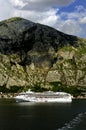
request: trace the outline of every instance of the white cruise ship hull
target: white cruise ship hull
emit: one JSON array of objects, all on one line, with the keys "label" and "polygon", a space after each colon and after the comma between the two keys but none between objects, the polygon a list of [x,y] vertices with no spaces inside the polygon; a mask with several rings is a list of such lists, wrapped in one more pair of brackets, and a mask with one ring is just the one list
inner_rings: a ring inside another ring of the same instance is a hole
[{"label": "white cruise ship hull", "polygon": [[46,95],[41,93],[42,94],[34,93],[27,93],[21,94],[15,97],[17,103],[18,102],[51,102],[64,103],[71,103],[72,101],[72,96],[69,94],[61,92],[56,92],[58,93],[53,93],[50,95],[49,93],[47,94]]}]

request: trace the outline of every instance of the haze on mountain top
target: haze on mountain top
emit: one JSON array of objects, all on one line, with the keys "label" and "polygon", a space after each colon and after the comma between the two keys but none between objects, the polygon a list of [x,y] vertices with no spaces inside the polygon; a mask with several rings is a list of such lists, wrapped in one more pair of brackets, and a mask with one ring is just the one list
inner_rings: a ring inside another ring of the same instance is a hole
[{"label": "haze on mountain top", "polygon": [[86,32],[85,34],[86,26],[86,13],[85,4],[85,0],[0,0],[0,20],[3,20],[12,17],[16,17],[16,16],[25,18],[31,20],[31,21],[40,23],[51,26],[65,33],[79,36],[84,37],[86,38]]}]

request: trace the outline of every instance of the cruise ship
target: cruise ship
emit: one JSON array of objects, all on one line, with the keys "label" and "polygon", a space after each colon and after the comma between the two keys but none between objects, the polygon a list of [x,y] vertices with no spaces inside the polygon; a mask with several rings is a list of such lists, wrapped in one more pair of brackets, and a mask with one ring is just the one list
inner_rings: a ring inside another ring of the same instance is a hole
[{"label": "cruise ship", "polygon": [[25,91],[27,92],[23,92],[19,94],[19,95],[14,97],[17,103],[18,102],[50,102],[65,103],[71,103],[72,102],[72,98],[71,94],[63,92],[55,92],[51,91],[45,92],[39,92]]}]

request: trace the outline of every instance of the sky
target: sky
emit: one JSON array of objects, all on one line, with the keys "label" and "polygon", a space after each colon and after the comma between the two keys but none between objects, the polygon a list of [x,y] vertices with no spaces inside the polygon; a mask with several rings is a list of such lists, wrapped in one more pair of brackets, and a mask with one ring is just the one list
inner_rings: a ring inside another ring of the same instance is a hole
[{"label": "sky", "polygon": [[86,0],[0,0],[0,21],[3,20],[13,17],[21,17],[32,21],[38,23],[44,24],[52,27],[58,30],[71,35],[75,35],[81,37],[86,38],[86,4]]}]

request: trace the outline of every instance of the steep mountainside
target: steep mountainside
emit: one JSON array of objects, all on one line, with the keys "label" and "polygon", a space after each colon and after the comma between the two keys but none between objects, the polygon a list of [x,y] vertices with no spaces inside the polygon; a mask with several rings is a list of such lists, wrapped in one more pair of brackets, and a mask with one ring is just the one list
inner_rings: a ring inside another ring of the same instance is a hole
[{"label": "steep mountainside", "polygon": [[76,87],[80,89],[85,90],[86,86],[86,39],[79,38],[75,36],[68,35],[58,31],[50,27],[29,21],[21,18],[16,17],[0,22],[0,88],[4,87],[9,88],[17,86],[28,87],[34,87],[38,85],[42,87],[48,88],[52,88],[54,83],[57,83],[57,87],[63,85],[67,87]]}]

